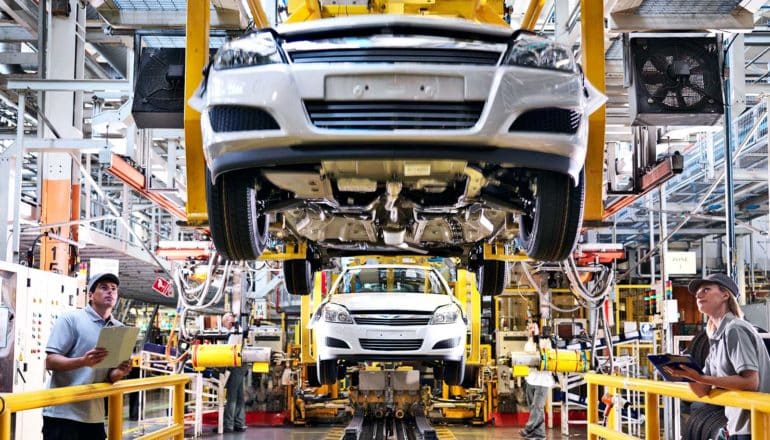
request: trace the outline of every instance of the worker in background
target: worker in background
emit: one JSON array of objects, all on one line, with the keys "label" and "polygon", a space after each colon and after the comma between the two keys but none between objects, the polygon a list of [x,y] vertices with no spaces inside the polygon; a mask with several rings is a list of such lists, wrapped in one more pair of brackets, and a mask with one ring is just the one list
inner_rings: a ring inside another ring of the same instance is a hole
[{"label": "worker in background", "polygon": [[[244,382],[247,371],[246,366],[228,368],[229,374],[226,384],[226,402],[223,420],[224,432],[241,432],[246,431],[245,416]],[[222,320],[222,324],[223,332],[231,334],[227,344],[238,344],[242,343],[242,336],[239,332],[235,316],[229,312],[223,315]]]},{"label": "worker in background", "polygon": [[[121,379],[131,371],[129,359],[112,369],[95,367],[108,355],[107,349],[96,346],[101,328],[113,326],[123,326],[123,324],[112,317],[112,310],[118,301],[119,278],[113,273],[100,273],[92,276],[87,285],[88,304],[85,308],[67,313],[58,318],[54,324],[46,348],[47,357],[44,366],[52,372],[48,388],[55,388],[104,382],[113,383]],[[104,423],[105,415],[105,403],[101,398],[92,400],[46,407],[43,410],[43,439],[48,440],[106,439]]]},{"label": "worker in background", "polygon": [[[525,378],[526,384],[526,400],[529,407],[529,417],[524,429],[519,432],[524,438],[531,439],[546,439],[545,409],[547,393],[554,384],[552,372],[540,371],[534,368],[530,368],[528,376]],[[530,339],[527,343],[529,351],[537,351],[538,347],[549,342],[547,339],[540,340],[540,333],[538,324],[533,319],[528,323],[527,328],[528,335]]]},{"label": "worker in background", "polygon": [[[710,350],[703,369],[703,374],[685,366],[678,368],[667,367],[667,372],[673,376],[686,378],[692,380],[689,384],[694,393],[700,397],[708,395],[712,389],[717,388],[738,391],[749,391],[770,392],[770,357],[762,340],[752,325],[743,319],[743,314],[738,303],[739,289],[735,282],[724,273],[715,273],[689,283],[689,291],[695,294],[699,311],[705,314],[708,319],[706,330],[710,341]],[[750,411],[732,407],[725,407],[725,414],[728,419],[726,437],[730,440],[750,440]]]}]

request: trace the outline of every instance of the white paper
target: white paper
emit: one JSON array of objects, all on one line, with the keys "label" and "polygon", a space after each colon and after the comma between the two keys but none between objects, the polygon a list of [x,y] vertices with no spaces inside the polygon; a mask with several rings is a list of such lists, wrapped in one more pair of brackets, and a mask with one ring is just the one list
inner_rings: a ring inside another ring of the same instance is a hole
[{"label": "white paper", "polygon": [[133,352],[134,347],[136,344],[139,328],[137,327],[104,327],[100,332],[96,347],[104,348],[109,352],[104,360],[94,366],[101,368],[116,368],[123,362],[129,360]]}]

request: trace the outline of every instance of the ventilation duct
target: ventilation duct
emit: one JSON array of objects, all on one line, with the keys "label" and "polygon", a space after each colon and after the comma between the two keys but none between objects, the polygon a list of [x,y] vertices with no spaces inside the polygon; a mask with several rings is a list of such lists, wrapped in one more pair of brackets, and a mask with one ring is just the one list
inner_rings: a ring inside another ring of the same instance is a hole
[{"label": "ventilation duct", "polygon": [[633,31],[688,30],[701,30],[718,29],[726,31],[751,31],[754,26],[754,13],[764,4],[765,0],[618,0],[610,10],[610,27],[611,31],[629,32]]}]

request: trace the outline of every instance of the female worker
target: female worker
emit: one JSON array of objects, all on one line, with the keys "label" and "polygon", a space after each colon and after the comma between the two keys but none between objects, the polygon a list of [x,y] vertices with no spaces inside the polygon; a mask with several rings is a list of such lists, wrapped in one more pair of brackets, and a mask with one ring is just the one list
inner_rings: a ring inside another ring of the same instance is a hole
[{"label": "female worker", "polygon": [[[770,392],[770,357],[762,340],[752,325],[743,319],[743,314],[738,304],[739,289],[735,282],[724,273],[715,273],[689,283],[689,291],[696,296],[698,310],[708,316],[707,331],[710,342],[710,349],[702,374],[695,370],[684,366],[677,368],[667,368],[668,373],[674,376],[690,379],[690,387],[697,396],[702,397],[708,395],[713,388],[718,388],[737,391],[749,391]],[[750,440],[750,411],[732,407],[725,407],[729,440]]]}]

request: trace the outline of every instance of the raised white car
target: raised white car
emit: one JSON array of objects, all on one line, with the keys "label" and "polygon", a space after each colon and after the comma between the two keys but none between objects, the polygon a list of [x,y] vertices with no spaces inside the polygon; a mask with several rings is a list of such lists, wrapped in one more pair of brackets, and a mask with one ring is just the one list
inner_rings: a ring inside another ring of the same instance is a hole
[{"label": "raised white car", "polygon": [[334,257],[366,254],[409,253],[461,258],[461,264],[476,272],[482,294],[498,294],[503,286],[504,262],[484,260],[483,242],[514,242],[536,260],[562,260],[571,253],[581,228],[584,193],[583,169],[587,148],[588,117],[603,97],[588,84],[568,48],[531,33],[456,19],[393,15],[369,15],[283,25],[275,29],[256,30],[225,44],[214,58],[202,84],[197,106],[202,112],[202,130],[208,177],[207,195],[210,228],[216,249],[233,260],[255,259],[264,251],[269,231],[284,240],[306,240],[312,248],[305,262],[291,262],[284,266],[291,293],[308,293],[309,272]]},{"label": "raised white car", "polygon": [[349,267],[343,270],[325,299],[316,310],[311,321],[316,346],[318,379],[321,384],[331,384],[337,380],[338,361],[354,362],[361,361],[401,361],[418,360],[443,362],[444,380],[451,385],[458,385],[463,382],[465,367],[465,342],[468,329],[466,316],[440,273],[435,268],[407,265],[368,265]]}]

